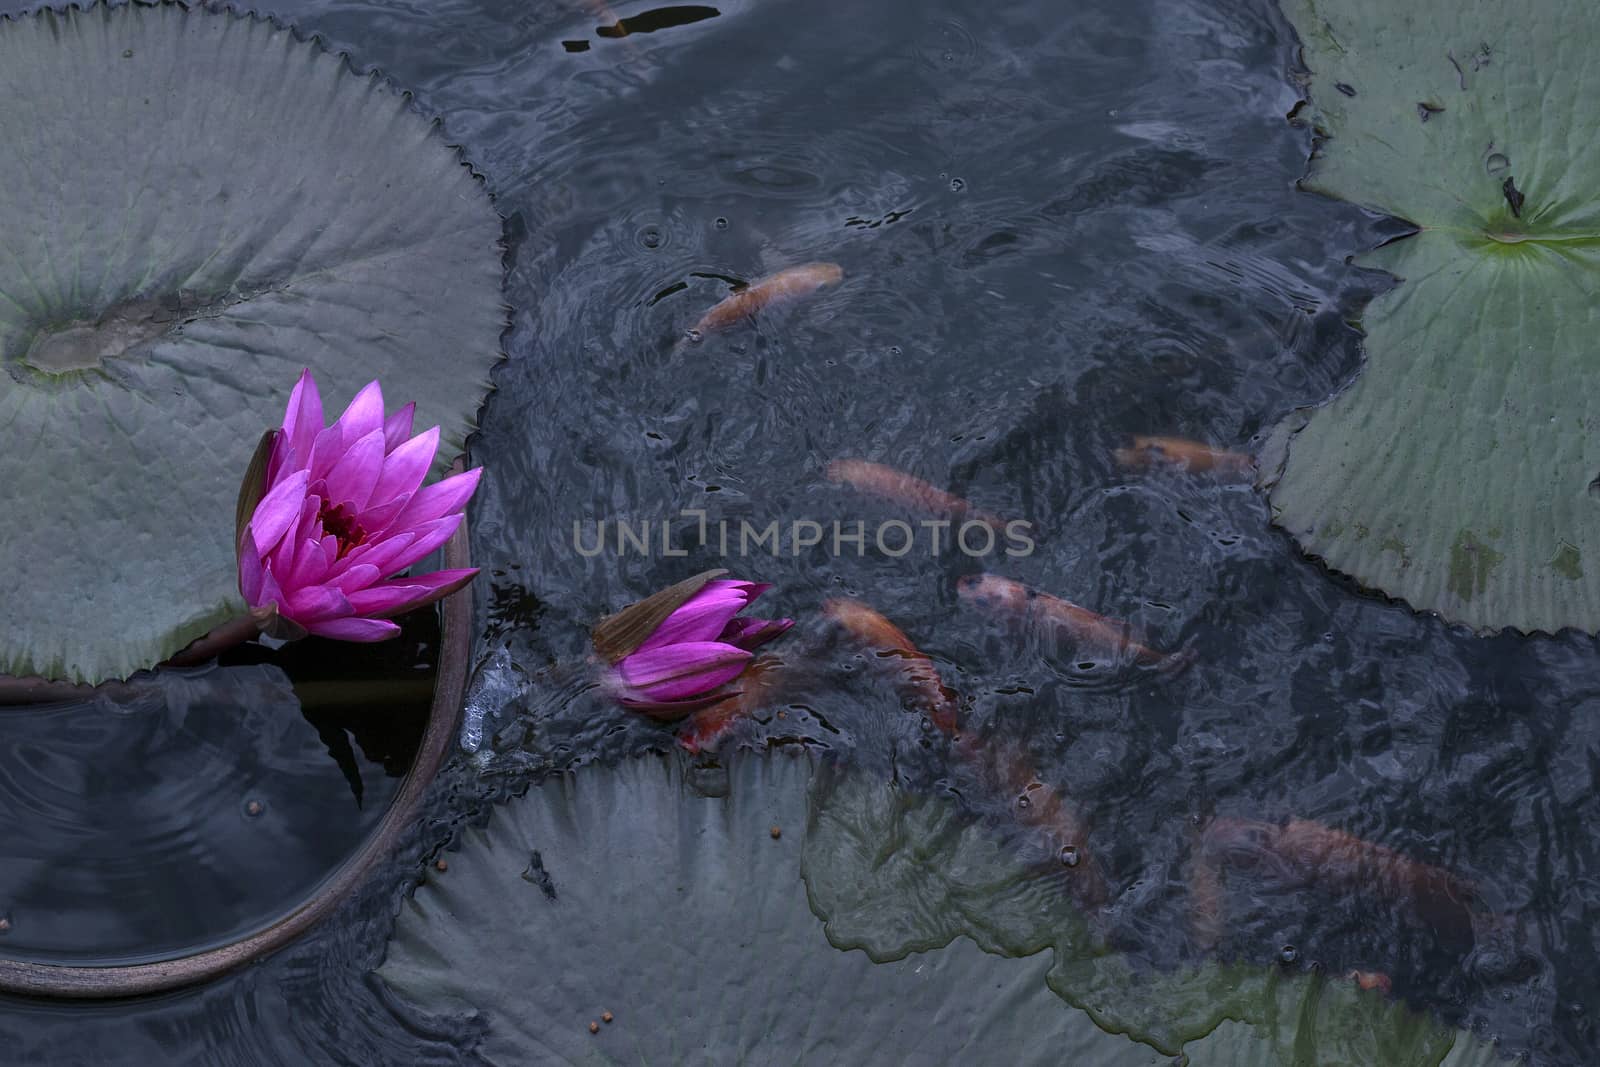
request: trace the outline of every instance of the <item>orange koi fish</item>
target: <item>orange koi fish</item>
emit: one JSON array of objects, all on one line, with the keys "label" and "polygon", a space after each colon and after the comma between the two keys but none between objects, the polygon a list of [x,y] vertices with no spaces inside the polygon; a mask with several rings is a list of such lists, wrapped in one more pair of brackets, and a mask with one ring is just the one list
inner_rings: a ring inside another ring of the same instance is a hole
[{"label": "orange koi fish", "polygon": [[1378,990],[1386,996],[1392,994],[1392,981],[1389,975],[1383,972],[1373,971],[1352,970],[1347,973],[1346,978],[1352,981],[1362,990]]},{"label": "orange koi fish", "polygon": [[838,598],[825,601],[823,612],[882,658],[899,658],[901,677],[918,695],[931,720],[944,733],[958,741],[954,751],[1002,794],[1011,797],[1011,811],[1017,822],[1043,834],[1045,846],[1073,875],[1073,887],[1086,905],[1102,904],[1107,896],[1102,875],[1087,851],[1088,827],[1060,792],[1041,780],[1024,752],[1013,746],[983,747],[975,738],[959,736],[956,696],[944,686],[934,665],[897,626],[869,606],[850,599]]},{"label": "orange koi fish", "polygon": [[1180,438],[1136,435],[1131,448],[1118,448],[1114,454],[1119,465],[1125,469],[1145,470],[1155,466],[1167,466],[1189,471],[1214,473],[1227,476],[1250,476],[1254,469],[1254,457],[1248,454],[1217,449],[1200,442]]},{"label": "orange koi fish", "polygon": [[1191,885],[1199,884],[1200,892],[1192,897],[1197,935],[1220,930],[1220,872],[1223,862],[1250,864],[1269,859],[1273,869],[1308,884],[1326,885],[1344,893],[1358,893],[1414,902],[1420,914],[1437,922],[1477,926],[1474,904],[1478,897],[1471,883],[1442,868],[1417,861],[1394,850],[1313,821],[1294,819],[1282,826],[1253,820],[1218,817],[1210,821],[1199,843]]},{"label": "orange koi fish", "polygon": [[1097,906],[1105,902],[1107,894],[1103,877],[1087,848],[1088,826],[1077,811],[1060,791],[1041,780],[1026,753],[1015,745],[999,745],[984,749],[964,744],[961,752],[992,779],[1003,794],[1011,797],[1011,811],[1016,821],[1041,833],[1046,847],[1064,867],[1072,872],[1074,889],[1084,906]]},{"label": "orange koi fish", "polygon": [[915,477],[885,465],[860,459],[841,459],[829,463],[824,474],[830,482],[848,485],[857,490],[914,510],[949,515],[953,518],[981,522],[997,532],[1006,532],[1007,522],[976,510],[966,501]]},{"label": "orange koi fish", "polygon": [[823,288],[839,283],[843,277],[844,271],[837,263],[815,262],[785,269],[765,277],[733,293],[707,311],[689,333],[694,337],[735,324],[775,302],[783,302],[809,295]]},{"label": "orange koi fish", "polygon": [[771,702],[780,686],[783,661],[775,654],[763,654],[751,663],[735,683],[740,688],[717,702],[696,710],[681,725],[677,734],[678,744],[690,753],[698,753],[715,748],[729,729],[742,719],[747,718]]},{"label": "orange koi fish", "polygon": [[935,725],[945,734],[953,737],[958,731],[957,698],[944,684],[932,660],[918,649],[904,633],[884,616],[861,602],[845,598],[833,598],[823,604],[823,613],[872,649],[876,658],[897,660],[900,675],[907,688],[913,691]]},{"label": "orange koi fish", "polygon": [[1120,655],[1128,652],[1138,663],[1150,665],[1170,661],[1171,657],[1146,646],[1136,639],[1131,627],[1126,623],[1103,616],[1059,598],[1032,589],[1020,583],[992,574],[964,576],[957,583],[958,595],[965,601],[987,607],[996,606],[1019,616],[1038,620],[1062,628],[1079,640],[1091,643]]}]

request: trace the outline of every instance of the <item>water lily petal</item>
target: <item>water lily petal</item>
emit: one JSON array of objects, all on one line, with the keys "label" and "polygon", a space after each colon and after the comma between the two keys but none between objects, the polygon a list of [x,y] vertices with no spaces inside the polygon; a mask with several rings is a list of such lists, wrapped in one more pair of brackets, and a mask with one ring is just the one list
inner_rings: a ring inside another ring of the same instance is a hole
[{"label": "water lily petal", "polygon": [[[431,466],[437,449],[440,431],[437,425],[398,446],[384,458],[380,474],[366,503],[381,505],[400,499],[408,500],[417,491]],[[374,529],[382,529],[373,516]],[[384,526],[394,516],[390,515],[384,518]]]},{"label": "water lily petal", "polygon": [[736,591],[743,599],[746,604],[750,603],[763,593],[773,587],[768,583],[760,583],[737,579],[717,579],[707,584],[708,588],[715,587],[723,590]]},{"label": "water lily petal", "polygon": [[340,427],[336,424],[324,429],[314,437],[309,453],[305,456],[303,465],[308,472],[313,483],[323,479],[342,455],[344,451]]},{"label": "water lily petal", "polygon": [[449,595],[468,584],[478,572],[477,568],[444,569],[425,575],[412,577],[350,593],[349,598],[357,613],[370,617],[385,617],[403,614]]},{"label": "water lily petal", "polygon": [[371,643],[394,637],[400,633],[400,627],[395,623],[383,620],[354,617],[347,617],[308,624],[304,627],[310,633],[329,638],[357,642]]},{"label": "water lily petal", "polygon": [[387,451],[392,452],[411,435],[416,402],[409,402],[384,421],[384,429]]},{"label": "water lily petal", "polygon": [[324,429],[324,415],[320,393],[309,369],[305,369],[291,392],[282,426],[284,437],[297,460],[303,465],[309,461],[314,437]]},{"label": "water lily petal", "polygon": [[373,380],[359,391],[335,424],[340,428],[340,440],[343,448],[349,448],[374,430],[382,431],[384,427],[384,403],[380,385],[377,380]]},{"label": "water lily petal", "polygon": [[326,585],[314,585],[308,587],[285,590],[285,602],[280,603],[280,613],[307,628],[313,622],[354,614],[347,597],[337,588]]},{"label": "water lily petal", "polygon": [[285,601],[285,595],[276,580],[269,564],[263,564],[261,576],[261,583],[257,600],[251,604],[251,608],[258,608],[270,604],[277,604],[281,607]]},{"label": "water lily petal", "polygon": [[350,567],[360,564],[369,564],[377,568],[383,577],[387,577],[402,569],[391,564],[393,560],[400,557],[409,546],[415,542],[417,534],[409,531],[378,541],[371,541],[358,546],[337,562],[330,572],[330,576],[336,576]]},{"label": "water lily petal", "polygon": [[262,497],[251,518],[250,524],[258,553],[263,555],[272,549],[299,517],[307,486],[306,471],[295,471],[288,475]]},{"label": "water lily petal", "polygon": [[331,505],[349,504],[357,510],[365,505],[380,477],[384,466],[384,439],[382,430],[379,426],[351,444],[326,475],[327,499]]},{"label": "water lily petal", "polygon": [[320,541],[320,526],[316,536],[302,539],[296,549],[291,570],[284,571],[284,583],[290,588],[299,588],[310,585],[323,583],[328,579],[329,572]]},{"label": "water lily petal", "polygon": [[289,471],[297,468],[294,450],[289,440],[288,434],[280,430],[274,434],[263,481],[263,490],[268,489]]},{"label": "water lily petal", "polygon": [[415,531],[416,540],[391,559],[387,565],[389,574],[394,574],[411,566],[422,559],[449,539],[461,523],[463,516],[456,514],[424,524]]},{"label": "water lily petal", "polygon": [[409,502],[412,494],[407,493],[395,497],[384,503],[373,503],[379,499],[376,490],[367,507],[361,509],[357,515],[357,520],[362,529],[369,532],[369,543],[372,531],[377,531],[380,538],[396,529],[394,520]]},{"label": "water lily petal", "polygon": [[[710,582],[676,609],[641,643],[636,651],[646,651],[677,643],[714,641],[737,612],[743,609],[745,602],[741,592],[725,589],[725,583]],[[724,588],[716,588],[720,583]]]},{"label": "water lily petal", "polygon": [[258,606],[263,582],[263,561],[256,549],[252,529],[247,526],[238,546],[238,570],[240,593],[251,608]]},{"label": "water lily petal", "polygon": [[746,617],[738,617],[731,620],[716,639],[749,650],[780,636],[793,626],[794,621],[788,618],[774,619],[765,619]]},{"label": "water lily petal", "polygon": [[411,528],[460,510],[474,493],[482,474],[481,467],[448,477],[417,492],[402,513],[391,523],[390,528],[396,530]]},{"label": "water lily petal", "polygon": [[358,614],[369,614],[356,604],[354,598],[358,590],[364,590],[381,580],[383,576],[371,565],[363,564],[346,569],[329,583],[349,597],[354,611]]},{"label": "water lily petal", "polygon": [[718,642],[687,642],[646,651],[637,651],[622,659],[616,666],[618,676],[633,698],[655,701],[675,700],[702,694],[737,677],[752,657],[751,652]]}]

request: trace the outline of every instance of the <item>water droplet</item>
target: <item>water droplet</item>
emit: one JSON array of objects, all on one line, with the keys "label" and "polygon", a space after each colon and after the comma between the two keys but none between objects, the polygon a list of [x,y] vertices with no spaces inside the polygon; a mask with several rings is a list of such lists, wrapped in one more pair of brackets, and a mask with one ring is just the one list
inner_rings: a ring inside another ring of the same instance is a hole
[{"label": "water droplet", "polygon": [[1060,860],[1063,865],[1070,868],[1075,868],[1080,863],[1080,855],[1078,849],[1074,846],[1069,845],[1063,847],[1060,852]]},{"label": "water droplet", "polygon": [[1298,958],[1298,950],[1292,945],[1284,945],[1279,949],[1278,957],[1280,962],[1286,965],[1295,963]]},{"label": "water droplet", "polygon": [[245,814],[249,817],[256,817],[262,814],[264,810],[264,804],[257,799],[252,798],[246,802],[243,809]]},{"label": "water droplet", "polygon": [[714,221],[715,228],[719,230],[726,230],[729,225],[729,220],[724,217],[717,217]]},{"label": "water droplet", "polygon": [[902,353],[902,348],[898,345],[892,345],[889,349],[889,354],[892,356],[900,356]]},{"label": "water droplet", "polygon": [[952,51],[946,51],[942,54],[942,58],[947,62],[955,60],[955,53]]},{"label": "water droplet", "polygon": [[933,728],[933,724],[930,718],[926,716],[920,717],[919,724],[920,728],[925,732],[930,732]]},{"label": "water droplet", "polygon": [[686,331],[686,338],[690,343],[699,344],[703,339],[703,333],[700,329],[691,328]]},{"label": "water droplet", "polygon": [[963,192],[966,186],[964,179],[957,177],[950,178],[949,186],[953,192]]},{"label": "water droplet", "polygon": [[1499,178],[1510,170],[1510,159],[1503,153],[1496,152],[1489,155],[1485,161],[1485,167],[1488,174],[1492,177]]},{"label": "water droplet", "polygon": [[640,231],[638,238],[640,244],[647,249],[658,249],[663,243],[663,236],[660,230],[654,227],[647,227]]}]

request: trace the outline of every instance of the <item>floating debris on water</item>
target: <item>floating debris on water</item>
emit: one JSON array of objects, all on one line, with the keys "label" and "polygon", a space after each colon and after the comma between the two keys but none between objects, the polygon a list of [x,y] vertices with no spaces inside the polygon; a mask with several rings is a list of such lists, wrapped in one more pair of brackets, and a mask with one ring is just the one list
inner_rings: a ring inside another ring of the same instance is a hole
[{"label": "floating debris on water", "polygon": [[478,663],[470,680],[462,718],[459,746],[467,753],[477,753],[482,743],[485,719],[489,716],[498,713],[526,694],[531,687],[525,672],[512,658],[507,647],[501,646]]}]

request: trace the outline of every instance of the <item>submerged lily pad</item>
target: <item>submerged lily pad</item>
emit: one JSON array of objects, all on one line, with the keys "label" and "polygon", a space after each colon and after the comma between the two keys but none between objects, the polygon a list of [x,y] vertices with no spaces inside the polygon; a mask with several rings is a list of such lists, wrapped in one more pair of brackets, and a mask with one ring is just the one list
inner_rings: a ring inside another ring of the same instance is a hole
[{"label": "submerged lily pad", "polygon": [[1194,1064],[1462,1066],[1499,1063],[1492,1047],[1341,981],[1238,964],[1153,975],[1099,946],[1056,878],[1021,859],[1016,840],[943,799],[912,795],[869,774],[825,768],[813,780],[809,761],[741,756],[726,771],[695,768],[677,757],[646,759],[560,778],[496,809],[404,907],[379,975],[414,1012],[484,1027],[479,1054],[491,1062],[760,1063],[985,1062],[1129,1067],[1164,1063],[1181,1049]]},{"label": "submerged lily pad", "polygon": [[1024,833],[980,820],[941,798],[912,795],[864,775],[823,771],[814,785],[803,863],[812,906],[825,919],[829,940],[840,947],[865,949],[874,959],[897,960],[969,937],[987,951],[1009,955],[1054,954],[1047,984],[1067,1002],[1082,1008],[1102,1028],[1140,1041],[1146,1051],[1186,1055],[1191,1065],[1302,1064],[1324,1067],[1431,1067],[1502,1063],[1492,1046],[1337,978],[1210,961],[1167,972],[1155,971],[1101,945],[1090,920],[1073,905],[1066,872],[1039,864]]},{"label": "submerged lily pad", "polygon": [[480,183],[429,122],[378,77],[356,75],[344,60],[264,19],[171,5],[51,10],[0,22],[0,367],[0,477],[8,505],[0,519],[0,672],[94,681],[152,665],[240,609],[231,543],[237,486],[262,430],[280,419],[286,394],[303,367],[311,366],[336,405],[377,376],[394,405],[416,399],[418,426],[442,425],[447,463],[473,426],[502,330],[500,221]]},{"label": "submerged lily pad", "polygon": [[[712,798],[691,789],[677,760],[648,759],[556,780],[494,811],[486,831],[469,830],[464,848],[405,905],[380,975],[404,1000],[431,1014],[476,1016],[488,1025],[479,1053],[493,1063],[598,1062],[639,1063],[1091,1063],[1113,1067],[1161,1063],[1150,1049],[1101,1031],[1045,989],[1046,958],[1008,959],[984,953],[967,940],[889,965],[831,947],[809,907],[800,867],[809,762],[749,757],[734,762]],[[589,1030],[609,1010],[615,1021]]]},{"label": "submerged lily pad", "polygon": [[1397,288],[1373,301],[1365,315],[1367,365],[1354,384],[1325,407],[1282,426],[1264,461],[1275,518],[1310,552],[1369,586],[1477,628],[1600,630],[1600,394],[1594,360],[1600,341],[1600,112],[1591,101],[1600,63],[1600,8],[1587,0],[1552,0],[1514,11],[1496,0],[1284,0],[1311,74],[1311,120],[1328,138],[1315,155],[1306,187],[1411,221],[1421,230],[1362,259],[1401,278]]}]

